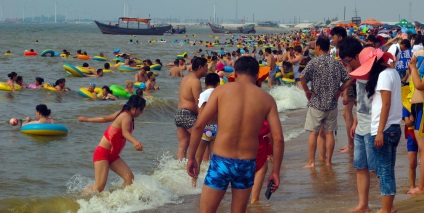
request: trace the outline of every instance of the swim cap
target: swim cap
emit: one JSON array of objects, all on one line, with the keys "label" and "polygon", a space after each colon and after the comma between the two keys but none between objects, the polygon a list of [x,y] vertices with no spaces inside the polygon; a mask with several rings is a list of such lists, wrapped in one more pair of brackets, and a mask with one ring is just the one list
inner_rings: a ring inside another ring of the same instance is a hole
[{"label": "swim cap", "polygon": [[93,81],[91,84],[90,82],[90,86],[96,87],[96,85]]}]

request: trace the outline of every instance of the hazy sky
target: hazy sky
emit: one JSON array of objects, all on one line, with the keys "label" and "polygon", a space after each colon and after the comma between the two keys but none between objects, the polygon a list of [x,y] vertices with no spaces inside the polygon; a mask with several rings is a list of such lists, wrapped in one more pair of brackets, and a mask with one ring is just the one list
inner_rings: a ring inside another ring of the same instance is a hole
[{"label": "hazy sky", "polygon": [[350,19],[354,15],[355,3],[358,11],[358,15],[364,20],[368,18],[375,18],[381,21],[398,21],[399,17],[413,20],[424,21],[424,0],[0,0],[1,9],[0,19],[11,18],[19,18],[37,16],[41,14],[48,16],[54,15],[54,6],[57,1],[57,14],[65,15],[70,19],[78,18],[79,15],[81,19],[88,18],[102,20],[114,20],[124,15],[124,2],[128,4],[127,16],[140,17],[149,17],[149,13],[152,18],[179,18],[182,22],[186,19],[192,19],[199,18],[208,19],[214,15],[213,6],[216,1],[216,14],[219,19],[236,19],[236,2],[238,2],[238,9],[237,16],[239,20],[244,18],[251,23],[254,13],[255,21],[271,20],[284,22],[293,21],[294,17],[302,19],[300,20],[320,21],[327,17],[332,18],[338,16],[340,21],[343,19],[345,5],[346,7],[346,19]]}]

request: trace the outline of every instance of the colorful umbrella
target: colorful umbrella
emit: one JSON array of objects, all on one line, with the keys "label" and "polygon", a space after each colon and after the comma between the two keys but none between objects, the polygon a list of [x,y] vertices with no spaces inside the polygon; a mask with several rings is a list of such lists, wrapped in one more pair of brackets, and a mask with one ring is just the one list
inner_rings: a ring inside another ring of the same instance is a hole
[{"label": "colorful umbrella", "polygon": [[414,25],[406,20],[404,19],[403,19],[396,24],[396,25],[401,27],[412,28],[414,27]]}]

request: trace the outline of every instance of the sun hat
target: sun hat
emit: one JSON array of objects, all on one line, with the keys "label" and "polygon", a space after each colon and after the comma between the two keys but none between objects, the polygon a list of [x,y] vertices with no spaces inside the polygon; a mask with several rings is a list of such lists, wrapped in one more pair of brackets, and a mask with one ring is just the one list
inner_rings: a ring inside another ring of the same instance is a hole
[{"label": "sun hat", "polygon": [[361,65],[356,69],[350,73],[349,74],[351,77],[362,80],[368,80],[369,74],[374,63],[376,59],[379,60],[382,58],[387,62],[390,59],[394,60],[393,61],[397,60],[393,57],[393,55],[387,52],[383,52],[381,49],[377,48],[378,49],[371,47],[365,47],[359,54],[359,60]]}]

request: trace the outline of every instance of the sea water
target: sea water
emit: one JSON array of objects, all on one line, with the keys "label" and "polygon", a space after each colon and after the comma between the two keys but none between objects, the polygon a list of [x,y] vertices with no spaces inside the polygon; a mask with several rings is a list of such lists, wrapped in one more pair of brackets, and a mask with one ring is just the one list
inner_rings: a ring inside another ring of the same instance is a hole
[{"label": "sea water", "polygon": [[[181,41],[188,38],[192,40],[214,41],[209,28],[196,26],[188,30],[187,35],[155,36],[135,36],[102,35],[95,25],[61,24],[0,24],[0,52],[11,51],[15,56],[0,56],[0,81],[7,82],[7,74],[14,71],[21,75],[27,85],[34,82],[35,77],[43,77],[47,83],[53,83],[60,78],[65,78],[67,87],[71,88],[71,92],[61,93],[40,89],[35,90],[25,89],[11,93],[0,91],[0,139],[0,211],[23,212],[129,212],[162,208],[172,210],[173,205],[196,206],[202,183],[208,164],[203,163],[196,189],[191,186],[191,180],[186,171],[186,161],[176,161],[178,141],[173,120],[173,115],[177,107],[177,98],[180,79],[168,76],[169,68],[165,64],[173,61],[178,54],[194,52],[201,48],[206,55],[212,50],[216,51],[221,47],[209,48],[184,42],[170,42],[174,40]],[[87,87],[92,81],[99,87],[116,84],[123,86],[126,80],[134,80],[134,73],[105,73],[103,78],[78,78],[67,75],[62,66],[66,62],[80,67],[86,61],[91,67],[102,68],[104,62],[90,60],[82,61],[72,58],[66,59],[58,57],[23,57],[24,50],[33,49],[40,54],[45,48],[61,52],[64,48],[73,54],[79,49],[87,51],[90,56],[95,56],[102,52],[111,60],[114,48],[120,48],[122,52],[128,52],[141,59],[160,59],[164,64],[162,71],[158,71],[157,83],[162,89],[153,93],[154,99],[147,99],[147,106],[142,115],[135,120],[135,130],[133,135],[144,144],[144,151],[136,152],[129,142],[121,155],[135,175],[134,184],[121,190],[122,179],[112,172],[109,173],[108,183],[104,192],[94,195],[81,195],[82,190],[94,182],[92,154],[108,124],[82,123],[77,121],[78,116],[85,116],[89,117],[110,114],[122,108],[126,100],[110,101],[95,101],[84,98],[76,93],[80,87]],[[35,106],[42,103],[47,104],[56,122],[68,126],[69,134],[63,137],[35,137],[21,134],[18,127],[9,126],[6,122],[12,117],[21,118],[28,116],[35,117]],[[285,136],[287,142],[304,132],[298,121],[285,125],[287,119],[298,116],[295,111],[306,107],[306,100],[302,92],[294,87],[275,87],[270,93],[277,102],[280,119],[282,120]],[[131,45],[127,43],[131,38],[134,42],[139,39],[140,45]],[[150,42],[148,41],[165,39],[166,43]],[[225,51],[235,51],[236,47],[225,47]],[[220,42],[231,36],[220,35]]]}]

